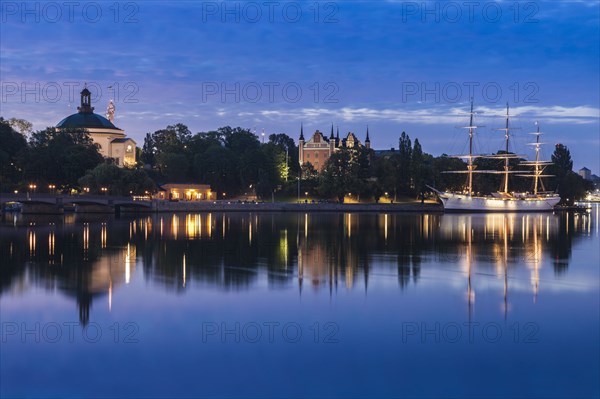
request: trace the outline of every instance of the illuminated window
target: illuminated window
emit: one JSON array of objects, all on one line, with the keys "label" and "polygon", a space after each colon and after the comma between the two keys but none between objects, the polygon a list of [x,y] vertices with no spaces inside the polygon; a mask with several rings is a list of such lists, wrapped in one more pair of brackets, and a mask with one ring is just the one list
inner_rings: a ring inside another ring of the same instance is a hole
[{"label": "illuminated window", "polygon": [[127,152],[132,152],[132,145],[128,145],[126,149]]}]

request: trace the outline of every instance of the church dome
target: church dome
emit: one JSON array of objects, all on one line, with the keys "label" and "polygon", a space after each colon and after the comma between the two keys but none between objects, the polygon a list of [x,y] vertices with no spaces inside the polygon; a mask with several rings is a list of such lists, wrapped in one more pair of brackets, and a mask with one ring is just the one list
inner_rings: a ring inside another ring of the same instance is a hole
[{"label": "church dome", "polygon": [[73,114],[65,118],[58,123],[55,127],[62,128],[97,128],[118,129],[116,126],[103,116],[93,113],[83,113],[79,113]]},{"label": "church dome", "polygon": [[103,116],[93,113],[94,109],[91,105],[91,93],[85,86],[81,93],[81,104],[78,108],[78,113],[70,115],[59,122],[56,127],[59,128],[94,128],[115,129],[120,130],[113,123]]}]

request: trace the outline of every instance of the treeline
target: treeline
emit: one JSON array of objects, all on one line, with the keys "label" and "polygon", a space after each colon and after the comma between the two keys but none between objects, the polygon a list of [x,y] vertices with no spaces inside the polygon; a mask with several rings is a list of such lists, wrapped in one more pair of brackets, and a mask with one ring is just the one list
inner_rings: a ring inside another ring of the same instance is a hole
[{"label": "treeline", "polygon": [[[442,190],[464,190],[466,183],[466,174],[451,174],[446,171],[466,171],[466,164],[462,160],[445,155],[435,157],[424,152],[418,139],[413,142],[404,131],[400,136],[398,150],[376,151],[362,147],[341,149],[333,153],[320,174],[308,162],[300,167],[295,140],[283,133],[270,135],[267,142],[263,142],[249,129],[225,127],[212,131],[193,134],[186,125],[177,124],[146,134],[142,148],[138,150],[138,164],[132,169],[120,168],[103,158],[87,133],[82,130],[59,130],[51,128],[35,132],[24,132],[32,126],[23,120],[6,121],[0,117],[0,191],[26,190],[34,183],[37,191],[75,191],[119,195],[139,195],[156,192],[158,186],[165,183],[194,183],[209,184],[219,199],[225,193],[227,198],[252,193],[263,199],[308,196],[341,201],[348,195],[366,201],[378,201],[384,196],[390,200],[397,200],[401,197],[423,198],[429,186]],[[558,190],[566,203],[582,197],[592,186],[572,171],[573,162],[566,147],[558,144],[552,157],[554,164],[544,173],[556,175],[555,179],[546,179],[546,190]],[[502,176],[497,174],[475,174],[474,179],[475,193],[488,194],[499,189]],[[531,191],[533,180],[510,174],[510,191]],[[478,170],[503,170],[503,160],[491,158],[478,158],[475,163]],[[519,170],[521,159],[510,158],[511,170]]]},{"label": "treeline", "polygon": [[218,193],[218,199],[225,193],[230,197],[254,191],[260,197],[268,198],[286,182],[296,178],[299,172],[298,149],[293,139],[284,134],[271,134],[266,143],[261,143],[256,135],[249,130],[238,127],[234,128],[227,126],[214,131],[192,134],[186,125],[176,124],[146,135],[141,153],[140,160],[156,181],[175,183],[198,183],[209,184],[214,192]]}]

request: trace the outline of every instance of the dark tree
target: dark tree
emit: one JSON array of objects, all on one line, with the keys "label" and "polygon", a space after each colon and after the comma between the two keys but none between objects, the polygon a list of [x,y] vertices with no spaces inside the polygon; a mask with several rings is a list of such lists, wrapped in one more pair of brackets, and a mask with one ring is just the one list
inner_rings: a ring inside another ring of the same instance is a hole
[{"label": "dark tree", "polygon": [[556,144],[554,153],[553,153],[551,158],[553,163],[555,167],[554,169],[558,177],[562,177],[566,176],[570,172],[572,172],[573,164],[571,157],[570,152],[568,148],[562,144]]},{"label": "dark tree", "polygon": [[30,150],[27,156],[27,161],[25,168],[25,179],[38,182],[51,183],[63,188],[72,188],[77,186],[78,179],[84,175],[86,171],[105,161],[87,132],[81,129],[65,129],[47,128],[47,129],[33,133],[30,142]]},{"label": "dark tree", "polygon": [[456,191],[463,190],[465,186],[465,174],[443,173],[447,171],[464,171],[468,169],[466,163],[459,159],[444,154],[433,159],[433,182],[436,189],[443,190],[449,190]]},{"label": "dark tree", "polygon": [[352,192],[356,195],[365,194],[368,188],[366,181],[369,174],[369,154],[367,150],[363,148],[355,148],[353,149],[342,149],[332,154],[327,161],[322,172],[319,188],[319,192],[326,197],[333,197],[337,198],[339,202],[343,202],[345,195]]},{"label": "dark tree", "polygon": [[423,155],[422,148],[418,140],[419,139],[415,139],[414,144],[412,151],[411,164],[411,170],[412,184],[414,192],[418,194],[422,193],[423,189]]},{"label": "dark tree", "polygon": [[157,149],[153,138],[151,134],[147,133],[145,137],[141,155],[141,160],[144,165],[148,165],[151,168],[155,166],[155,161],[156,153]]},{"label": "dark tree", "polygon": [[0,192],[11,190],[21,180],[23,167],[22,162],[24,156],[27,150],[27,143],[24,136],[20,133],[14,130],[7,121],[0,117]]}]

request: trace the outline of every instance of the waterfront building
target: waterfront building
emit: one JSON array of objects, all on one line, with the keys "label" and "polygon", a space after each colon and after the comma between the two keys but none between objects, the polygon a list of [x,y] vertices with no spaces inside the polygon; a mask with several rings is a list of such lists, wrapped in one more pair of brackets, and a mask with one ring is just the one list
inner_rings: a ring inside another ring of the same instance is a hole
[{"label": "waterfront building", "polygon": [[338,127],[335,137],[332,124],[329,138],[317,129],[310,138],[306,142],[303,133],[303,126],[301,125],[300,135],[298,144],[299,150],[299,161],[301,166],[310,162],[317,172],[321,172],[326,162],[333,153],[343,148],[353,148],[364,147],[370,150],[370,142],[369,131],[367,127],[366,137],[363,145],[353,132],[348,132],[345,138],[340,139]]},{"label": "waterfront building", "polygon": [[216,199],[212,193],[210,185],[202,184],[169,183],[161,185],[157,194],[157,199],[167,200],[196,201]]},{"label": "waterfront building", "polygon": [[86,87],[80,92],[81,98],[81,102],[77,113],[70,115],[59,122],[55,127],[61,129],[84,129],[90,136],[94,143],[98,146],[100,154],[106,158],[112,159],[117,166],[122,167],[131,167],[135,165],[136,161],[136,142],[132,139],[127,137],[124,130],[120,129],[113,124],[114,118],[114,105],[111,100],[107,112],[108,119],[103,116],[94,113],[94,107],[91,106],[91,93]]}]

